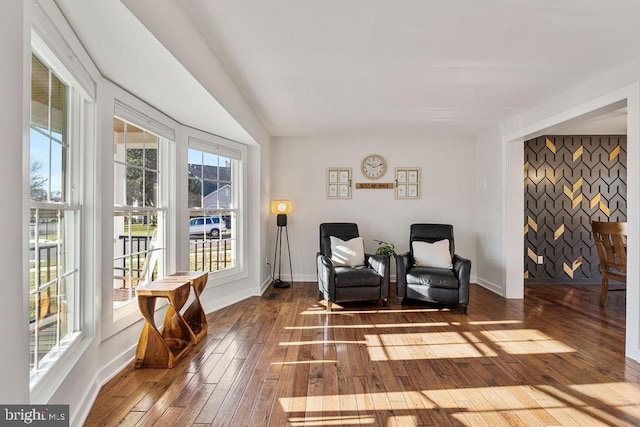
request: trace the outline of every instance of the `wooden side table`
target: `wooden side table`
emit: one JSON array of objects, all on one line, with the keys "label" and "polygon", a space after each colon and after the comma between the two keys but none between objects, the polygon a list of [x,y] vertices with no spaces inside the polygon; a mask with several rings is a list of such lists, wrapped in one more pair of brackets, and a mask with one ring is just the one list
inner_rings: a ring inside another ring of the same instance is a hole
[{"label": "wooden side table", "polygon": [[208,327],[206,315],[200,301],[200,296],[206,286],[208,278],[208,272],[186,271],[180,271],[164,278],[164,280],[170,280],[189,281],[193,290],[195,298],[189,307],[185,311],[183,316],[195,336],[197,343],[207,335],[207,327]]},{"label": "wooden side table", "polygon": [[[186,280],[181,281],[175,280],[159,280],[137,287],[136,292],[140,311],[146,320],[137,346],[135,368],[147,367],[152,368],[173,368],[195,343],[195,336],[181,314],[180,311],[187,301],[190,291],[190,282]],[[162,332],[158,330],[154,319],[155,307],[157,298],[166,298],[169,303],[165,317]]]}]

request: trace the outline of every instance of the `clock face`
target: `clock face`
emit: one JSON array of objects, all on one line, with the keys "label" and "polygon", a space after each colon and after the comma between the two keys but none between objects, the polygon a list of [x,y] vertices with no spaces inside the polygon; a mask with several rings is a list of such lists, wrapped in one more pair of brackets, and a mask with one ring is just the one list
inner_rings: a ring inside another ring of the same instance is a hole
[{"label": "clock face", "polygon": [[371,155],[364,158],[362,162],[362,171],[363,175],[370,179],[377,179],[381,177],[385,174],[386,170],[386,163],[383,157],[379,155]]}]

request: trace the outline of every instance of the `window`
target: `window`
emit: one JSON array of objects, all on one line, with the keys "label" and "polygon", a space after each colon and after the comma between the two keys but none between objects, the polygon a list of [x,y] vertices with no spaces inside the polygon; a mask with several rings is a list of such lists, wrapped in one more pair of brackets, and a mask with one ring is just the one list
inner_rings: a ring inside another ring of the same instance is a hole
[{"label": "window", "polygon": [[207,271],[211,272],[234,269],[237,265],[237,252],[236,243],[238,238],[237,221],[239,202],[237,187],[240,165],[239,152],[211,144],[190,139],[188,153],[188,204],[190,220],[189,225],[189,269],[195,271]]},{"label": "window", "polygon": [[114,121],[114,229],[113,299],[114,308],[118,308],[135,298],[135,289],[137,285],[147,283],[164,274],[164,264],[165,258],[164,237],[165,209],[162,202],[161,162],[163,139],[154,134],[115,116]]},{"label": "window", "polygon": [[79,227],[81,210],[75,192],[74,178],[79,174],[79,168],[74,168],[72,158],[78,144],[75,140],[72,146],[69,136],[69,101],[72,90],[42,61],[32,54],[31,67],[31,98],[29,160],[30,197],[29,264],[29,294],[30,352],[31,384],[35,383],[60,356],[79,330],[77,298],[80,274],[79,263]]}]

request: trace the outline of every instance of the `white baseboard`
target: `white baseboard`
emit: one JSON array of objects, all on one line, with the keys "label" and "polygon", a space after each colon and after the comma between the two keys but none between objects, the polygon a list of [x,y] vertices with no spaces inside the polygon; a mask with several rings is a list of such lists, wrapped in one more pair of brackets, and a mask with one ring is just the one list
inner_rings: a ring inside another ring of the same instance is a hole
[{"label": "white baseboard", "polygon": [[70,420],[70,425],[83,425],[86,420],[101,389],[104,385],[118,374],[125,368],[132,363],[135,357],[136,345],[128,349],[115,359],[98,371],[94,376],[88,388],[84,394],[82,401],[78,403],[77,407],[82,408],[79,412],[73,415]]},{"label": "white baseboard", "polygon": [[218,297],[201,300],[205,313],[209,314],[210,313],[221,309],[236,303],[253,296],[259,296],[255,293],[260,291],[254,287],[254,290],[248,289],[242,290],[232,294],[219,298]]},{"label": "white baseboard", "polygon": [[476,283],[481,286],[503,297],[505,297],[505,293],[503,288],[500,286],[489,281],[479,278],[476,277],[472,282]]},{"label": "white baseboard", "polygon": [[259,294],[261,295],[265,294],[264,293],[270,285],[272,281],[273,280],[269,277],[270,278],[266,278],[260,286],[260,289]]}]

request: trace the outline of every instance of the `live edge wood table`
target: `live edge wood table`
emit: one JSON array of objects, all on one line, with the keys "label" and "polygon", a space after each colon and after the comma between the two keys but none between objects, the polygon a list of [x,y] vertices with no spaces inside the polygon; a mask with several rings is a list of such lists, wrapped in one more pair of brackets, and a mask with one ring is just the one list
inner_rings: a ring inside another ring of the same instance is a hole
[{"label": "live edge wood table", "polygon": [[194,300],[186,310],[183,316],[195,336],[196,342],[198,342],[207,335],[207,322],[206,315],[200,301],[200,297],[206,286],[208,278],[208,272],[181,271],[164,278],[164,280],[175,280],[180,281],[189,280],[194,296]]},{"label": "live edge wood table", "polygon": [[[146,320],[137,346],[135,368],[147,367],[152,368],[173,368],[196,341],[195,336],[188,324],[180,313],[180,311],[188,300],[191,285],[189,280],[168,280],[164,279],[137,287],[136,292],[140,311]],[[157,298],[166,298],[169,303],[165,317],[161,333],[155,324],[154,315]]]}]

